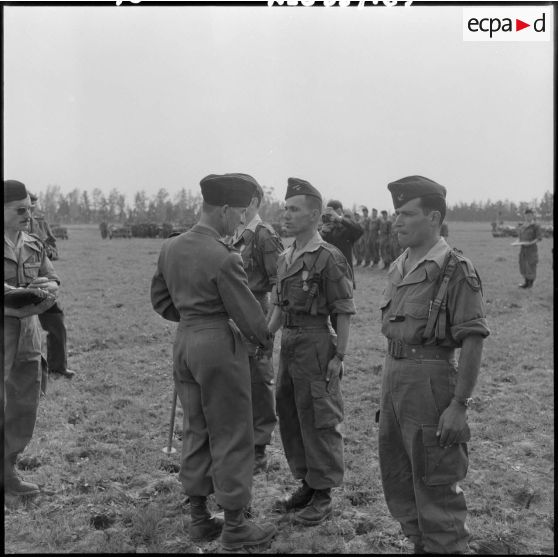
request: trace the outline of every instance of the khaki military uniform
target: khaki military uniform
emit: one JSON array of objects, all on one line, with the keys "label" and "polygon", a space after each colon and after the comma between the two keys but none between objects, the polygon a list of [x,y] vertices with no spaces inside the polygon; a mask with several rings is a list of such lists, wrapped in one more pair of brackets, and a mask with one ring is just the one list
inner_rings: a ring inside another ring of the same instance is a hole
[{"label": "khaki military uniform", "polygon": [[428,321],[429,309],[439,290],[438,280],[450,249],[444,239],[440,239],[424,258],[404,276],[403,265],[407,255],[407,250],[392,264],[388,274],[388,283],[382,305],[382,332],[389,340],[382,385],[380,420],[379,451],[382,481],[387,504],[392,515],[399,521],[406,536],[428,552],[449,554],[465,550],[468,538],[465,520],[467,510],[463,492],[457,483],[464,478],[467,470],[467,432],[463,432],[461,443],[445,449],[440,447],[436,434],[439,418],[453,398],[457,377],[454,349],[460,347],[466,337],[472,335],[488,336],[489,332],[486,321],[480,280],[470,261],[460,255],[447,288],[447,308],[442,308],[435,328],[427,338],[423,338]]},{"label": "khaki military uniform", "polygon": [[[6,462],[15,463],[18,454],[23,451],[31,439],[35,425],[39,402],[41,383],[41,335],[37,316],[33,315],[23,318],[12,317],[4,314],[4,395],[3,399],[4,417],[4,458]],[[20,232],[15,245],[4,236],[4,291],[8,290],[12,287],[24,287],[40,276],[47,277],[51,280],[60,282],[41,242],[35,237],[25,232]]]},{"label": "khaki military uniform", "polygon": [[379,242],[379,238],[380,220],[377,218],[370,218],[369,232],[368,247],[369,245],[370,257],[371,261],[377,265],[380,259]]},{"label": "khaki military uniform", "polygon": [[391,233],[392,225],[391,221],[387,220],[379,219],[379,249],[381,258],[385,266],[389,266],[393,260],[391,252]]},{"label": "khaki military uniform", "polygon": [[338,428],[343,419],[343,402],[339,383],[330,390],[326,380],[327,365],[335,353],[335,337],[328,324],[329,314],[355,314],[350,270],[346,259],[338,249],[324,241],[316,234],[302,250],[295,252],[296,246],[292,246],[281,255],[278,262],[277,297],[273,302],[281,307],[284,317],[276,395],[277,408],[281,437],[287,460],[295,478],[305,480],[313,489],[324,489],[338,486],[342,483],[344,471],[342,436]]},{"label": "khaki military uniform", "polygon": [[[244,269],[247,275],[249,288],[257,299],[265,315],[269,313],[270,303],[269,294],[276,282],[278,257],[283,250],[283,245],[273,228],[265,223],[257,216],[248,224],[241,234],[232,239],[233,246],[240,251],[243,261]],[[256,358],[255,354],[257,347],[254,343],[247,343],[249,356],[252,390],[252,406],[254,430],[254,442],[256,446],[268,445],[271,441],[271,436],[277,422],[275,407],[274,382],[274,374],[272,358]]]},{"label": "khaki military uniform", "polygon": [[236,250],[219,240],[218,231],[198,223],[190,231],[169,239],[163,244],[151,288],[152,307],[166,319],[179,322],[173,352],[175,385],[184,411],[184,429],[181,467],[179,477],[187,494],[191,496],[206,496],[215,491],[217,502],[225,509],[235,510],[246,506],[250,499],[254,461],[254,447],[251,399],[251,384],[247,349],[238,330],[253,344],[265,344],[268,340],[268,330],[261,306],[250,291],[240,255]]},{"label": "khaki military uniform", "polygon": [[[536,243],[532,245],[524,246],[520,246],[519,263],[520,273],[525,279],[534,281],[536,278],[536,270],[538,262],[538,247]],[[540,225],[537,223],[533,222],[522,225],[519,230],[519,241],[532,241],[536,239],[542,239],[542,233]]]}]

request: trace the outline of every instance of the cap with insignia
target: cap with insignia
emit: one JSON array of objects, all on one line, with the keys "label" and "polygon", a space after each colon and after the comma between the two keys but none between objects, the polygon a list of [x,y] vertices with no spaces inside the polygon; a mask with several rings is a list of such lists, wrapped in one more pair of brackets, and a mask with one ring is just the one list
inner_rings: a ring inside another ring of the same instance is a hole
[{"label": "cap with insignia", "polygon": [[307,181],[302,179],[290,177],[288,180],[288,185],[285,197],[285,200],[291,197],[299,195],[304,195],[314,197],[318,199],[322,202],[322,197],[319,191]]},{"label": "cap with insignia", "polygon": [[228,205],[234,207],[246,207],[249,205],[258,185],[257,181],[250,175],[239,173],[229,173],[221,175],[211,174],[207,176],[200,181],[202,196],[205,202],[211,205],[219,206]]},{"label": "cap with insignia", "polygon": [[4,203],[9,203],[9,202],[22,200],[27,198],[28,194],[27,190],[24,184],[18,181],[14,180],[4,180]]},{"label": "cap with insignia", "polygon": [[425,177],[413,175],[403,178],[388,184],[388,189],[391,193],[395,210],[411,200],[416,198],[428,196],[434,196],[439,197],[445,200],[446,194],[446,188],[435,182]]}]

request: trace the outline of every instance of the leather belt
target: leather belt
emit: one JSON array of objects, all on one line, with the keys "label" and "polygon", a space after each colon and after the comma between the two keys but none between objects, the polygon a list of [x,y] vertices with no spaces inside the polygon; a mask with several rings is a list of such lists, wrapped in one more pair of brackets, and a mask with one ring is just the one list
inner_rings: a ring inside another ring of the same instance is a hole
[{"label": "leather belt", "polygon": [[413,345],[407,344],[400,340],[388,339],[388,354],[396,359],[408,359],[431,360],[442,360],[449,361],[453,359],[455,352],[453,348],[442,347],[434,345]]},{"label": "leather belt", "polygon": [[328,316],[320,315],[297,314],[285,313],[283,323],[284,328],[327,328],[327,324]]},{"label": "leather belt", "polygon": [[207,315],[181,316],[180,325],[184,327],[191,327],[201,325],[205,325],[221,323],[226,323],[230,318],[228,314],[224,313],[219,313],[217,314]]}]

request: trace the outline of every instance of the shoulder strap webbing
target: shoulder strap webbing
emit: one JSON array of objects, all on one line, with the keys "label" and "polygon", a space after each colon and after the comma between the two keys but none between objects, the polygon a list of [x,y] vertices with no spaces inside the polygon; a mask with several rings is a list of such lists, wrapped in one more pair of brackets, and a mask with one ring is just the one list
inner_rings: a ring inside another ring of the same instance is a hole
[{"label": "shoulder strap webbing", "polygon": [[425,339],[429,339],[436,328],[436,339],[444,339],[445,335],[447,299],[447,291],[449,282],[457,267],[458,260],[454,253],[450,250],[443,266],[438,283],[439,287],[435,298],[431,301],[426,326],[422,336]]}]

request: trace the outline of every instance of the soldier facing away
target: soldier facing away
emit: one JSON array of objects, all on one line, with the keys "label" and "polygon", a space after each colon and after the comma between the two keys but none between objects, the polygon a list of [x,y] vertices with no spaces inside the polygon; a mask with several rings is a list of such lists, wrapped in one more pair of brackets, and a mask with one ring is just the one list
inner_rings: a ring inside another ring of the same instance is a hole
[{"label": "soldier facing away", "polygon": [[[468,464],[466,443],[470,437],[466,414],[479,371],[484,337],[489,335],[486,319],[480,279],[471,262],[449,246],[440,235],[440,226],[445,216],[445,188],[424,177],[410,176],[389,184],[397,217],[395,223],[400,244],[406,249],[390,268],[382,306],[382,332],[389,340],[382,384],[379,433],[379,453],[382,482],[387,505],[394,518],[400,523],[404,533],[414,544],[417,554],[457,554],[467,551],[469,533],[465,524],[467,510],[463,492],[457,483],[466,476]],[[461,348],[458,365],[455,359],[455,348]]]},{"label": "soldier facing away", "polygon": [[[250,289],[258,301],[265,315],[270,314],[270,292],[276,283],[278,257],[284,248],[281,240],[271,225],[263,222],[259,215],[259,210],[264,195],[262,187],[258,184],[245,214],[245,224],[240,226],[232,240],[232,244],[241,254]],[[266,470],[267,465],[266,446],[270,444],[273,431],[277,421],[275,408],[274,373],[271,355],[256,356],[257,346],[247,341],[252,385],[252,405],[255,451],[254,475]]]},{"label": "soldier facing away", "polygon": [[[317,525],[332,515],[331,488],[342,485],[344,471],[343,441],[339,426],[343,419],[343,405],[340,384],[343,362],[349,337],[350,319],[355,310],[350,270],[347,260],[339,250],[321,238],[318,229],[322,206],[321,194],[307,181],[289,177],[285,200],[285,224],[287,231],[295,237],[295,242],[279,257],[275,306],[270,323],[272,333],[282,326],[281,348],[276,393],[276,400],[282,444],[292,475],[302,483],[293,494],[276,503],[275,510],[281,512],[295,511],[294,522],[305,525]],[[328,325],[329,314],[337,315],[337,339]]]},{"label": "soldier facing away", "polygon": [[[253,196],[257,181],[244,174],[207,175],[200,183],[203,199],[200,221],[190,230],[178,236],[167,239],[163,244],[151,288],[152,307],[166,319],[179,322],[173,352],[173,365],[175,385],[184,411],[184,435],[179,478],[190,501],[190,536],[193,541],[211,540],[221,534],[221,544],[224,550],[233,551],[269,542],[276,532],[275,526],[268,524],[258,525],[245,519],[244,510],[250,503],[254,460],[254,441],[252,421],[251,384],[248,354],[240,333],[252,343],[270,351],[271,337],[260,305],[250,290],[240,253],[220,238],[233,234]],[[210,517],[206,497],[215,492],[217,503],[224,509],[225,521]]]}]

